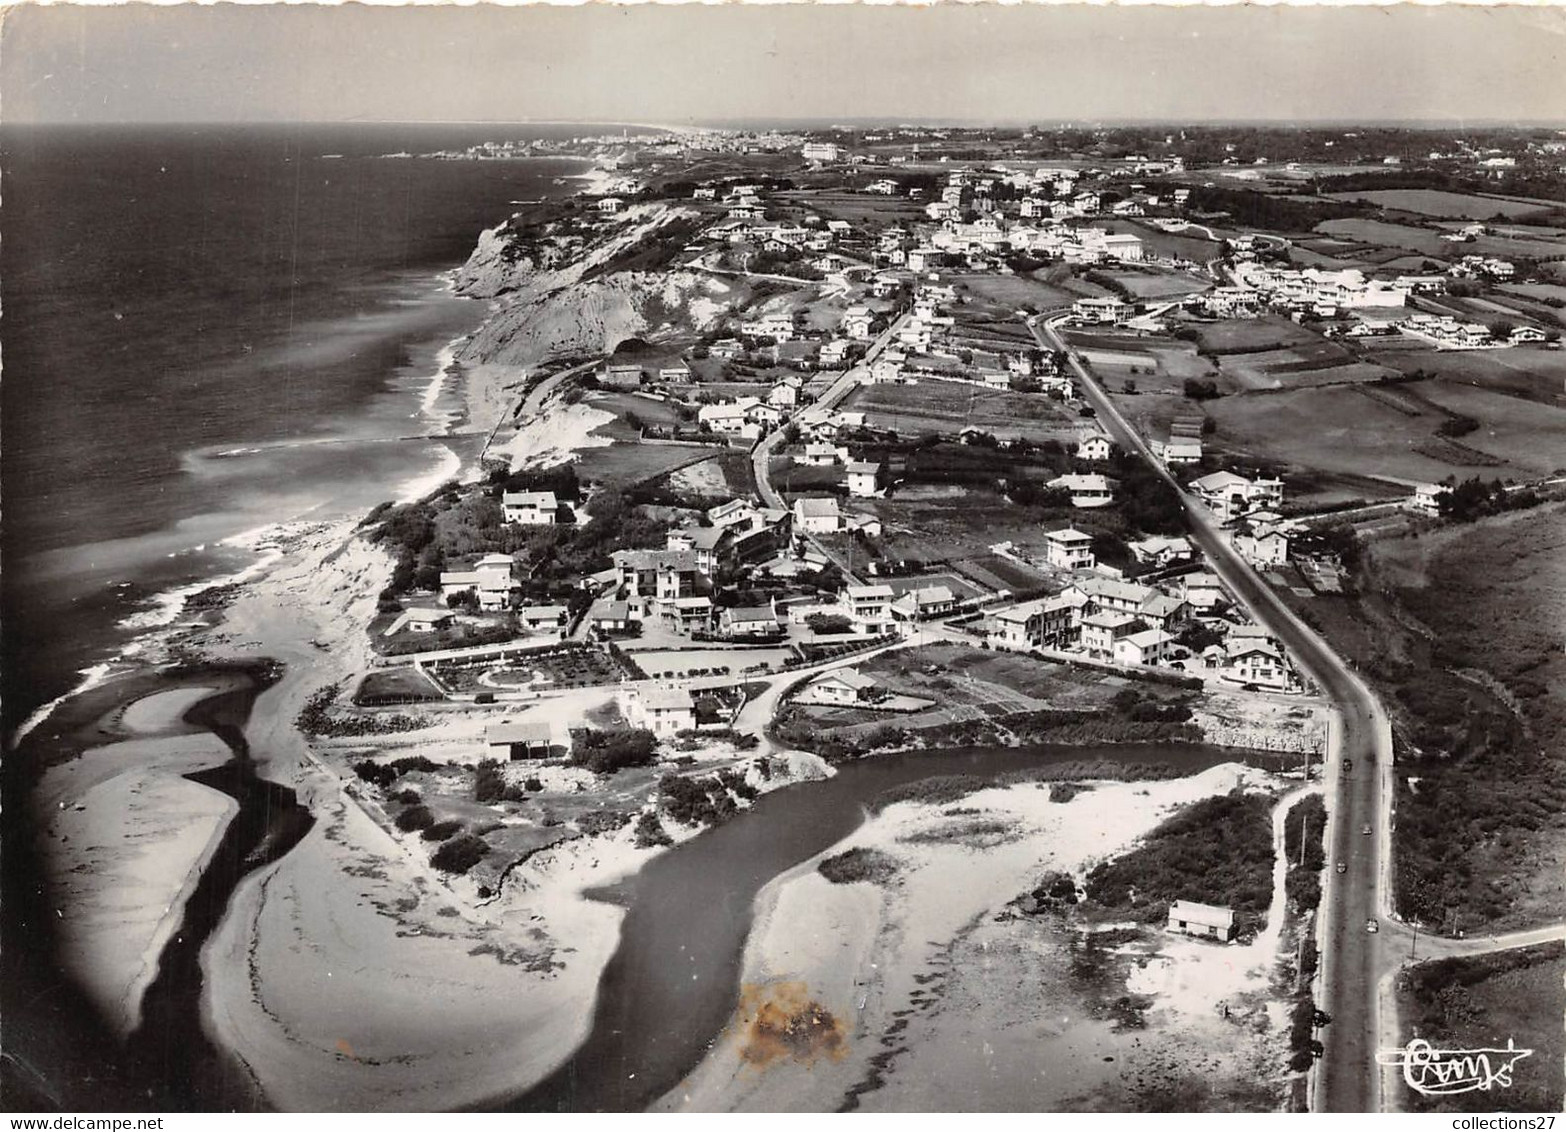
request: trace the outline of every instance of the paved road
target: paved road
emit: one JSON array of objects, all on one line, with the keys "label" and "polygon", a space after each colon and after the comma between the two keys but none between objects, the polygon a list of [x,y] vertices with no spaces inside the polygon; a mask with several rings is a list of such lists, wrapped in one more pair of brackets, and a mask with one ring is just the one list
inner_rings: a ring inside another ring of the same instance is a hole
[{"label": "paved road", "polygon": [[[785,502],[770,481],[770,458],[783,443],[788,425],[807,410],[832,410],[860,385],[866,369],[885,350],[908,317],[905,313],[899,316],[871,345],[862,361],[842,374],[823,395],[812,404],[798,410],[758,442],[752,450],[753,473],[759,495],[764,505],[773,508],[785,508]],[[855,583],[859,580],[846,563],[812,536],[804,535],[805,539],[843,572],[848,581]]]},{"label": "paved road", "polygon": [[[1370,689],[1326,644],[1290,613],[1269,587],[1228,545],[1205,509],[1182,491],[1193,541],[1201,547],[1214,570],[1255,619],[1279,639],[1338,709],[1324,775],[1330,813],[1322,938],[1322,1006],[1335,1020],[1320,1033],[1327,1049],[1318,1071],[1312,1108],[1318,1111],[1375,1112],[1381,1109],[1381,1074],[1374,1061],[1379,1041],[1378,985],[1382,974],[1397,961],[1391,950],[1393,937],[1366,931],[1368,919],[1384,920],[1390,893],[1391,734],[1388,720]],[[1066,352],[1084,398],[1094,407],[1101,425],[1125,448],[1140,455],[1180,491],[1178,482],[1168,473],[1073,353]],[[1042,346],[1067,350],[1054,325],[1059,318],[1031,325]],[[1339,860],[1347,865],[1343,875],[1334,870]]]}]

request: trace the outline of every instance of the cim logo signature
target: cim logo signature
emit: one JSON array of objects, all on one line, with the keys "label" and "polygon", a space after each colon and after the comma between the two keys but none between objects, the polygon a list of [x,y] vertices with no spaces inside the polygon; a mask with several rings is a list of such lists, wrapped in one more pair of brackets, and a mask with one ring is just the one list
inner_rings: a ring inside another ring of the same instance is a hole
[{"label": "cim logo signature", "polygon": [[1404,1080],[1411,1089],[1428,1096],[1454,1095],[1474,1091],[1510,1087],[1513,1082],[1513,1068],[1517,1062],[1533,1054],[1533,1050],[1516,1048],[1511,1038],[1505,1049],[1437,1049],[1426,1040],[1415,1038],[1401,1050],[1383,1051],[1377,1054],[1378,1064],[1401,1066]]}]

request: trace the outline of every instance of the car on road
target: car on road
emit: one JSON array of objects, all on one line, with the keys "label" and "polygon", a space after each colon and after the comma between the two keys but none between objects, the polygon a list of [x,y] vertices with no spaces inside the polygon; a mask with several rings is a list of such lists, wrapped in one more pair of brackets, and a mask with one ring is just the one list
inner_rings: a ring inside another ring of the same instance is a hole
[{"label": "car on road", "polygon": [[1379,931],[1379,925],[1377,919],[1371,918],[1366,920],[1366,931],[1369,933],[1375,933]]},{"label": "car on road", "polygon": [[1365,824],[1362,828],[1362,835],[1370,835],[1372,832],[1372,828],[1370,824]]},{"label": "car on road", "polygon": [[1342,765],[1342,772],[1346,774],[1352,771],[1353,763],[1351,759],[1344,758]]},{"label": "car on road", "polygon": [[1342,861],[1338,861],[1336,864],[1336,872],[1340,874],[1345,873],[1347,868],[1346,863]]}]

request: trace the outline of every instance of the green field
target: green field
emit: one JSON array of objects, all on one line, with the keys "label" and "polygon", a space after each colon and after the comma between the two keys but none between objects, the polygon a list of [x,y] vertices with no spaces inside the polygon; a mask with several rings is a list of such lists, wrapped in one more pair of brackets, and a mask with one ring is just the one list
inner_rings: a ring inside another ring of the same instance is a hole
[{"label": "green field", "polygon": [[883,533],[878,541],[884,554],[892,558],[909,558],[924,561],[956,561],[985,554],[992,544],[1005,541],[1042,546],[1042,532],[1036,520],[998,494],[943,486],[918,486],[898,490],[892,498],[863,501],[863,505],[883,521]]},{"label": "green field", "polygon": [[1140,269],[1107,270],[1103,273],[1128,289],[1137,299],[1148,300],[1168,299],[1192,294],[1208,289],[1207,283],[1191,274],[1150,268]]},{"label": "green field", "polygon": [[1452,474],[1464,477],[1482,472],[1493,473],[1489,458],[1469,464],[1459,463],[1456,448],[1451,463],[1422,454],[1417,448],[1434,449],[1435,429],[1447,416],[1438,412],[1395,407],[1371,397],[1359,386],[1330,386],[1289,391],[1224,397],[1208,403],[1207,410],[1218,426],[1213,446],[1238,454],[1279,461],[1300,468],[1417,482],[1436,482]]},{"label": "green field", "polygon": [[1329,199],[1368,202],[1379,207],[1439,217],[1488,220],[1500,215],[1510,219],[1538,215],[1553,210],[1547,204],[1423,189],[1393,189],[1325,194]]},{"label": "green field", "polygon": [[1078,419],[1063,405],[1042,395],[992,391],[966,384],[925,380],[916,385],[880,385],[860,387],[841,406],[844,411],[864,411],[870,428],[895,431],[901,437],[915,437],[931,433],[954,437],[968,426],[989,432],[1001,439],[1025,438],[1036,441],[1057,438],[1074,432]]},{"label": "green field", "polygon": [[1448,257],[1454,254],[1454,248],[1468,245],[1454,245],[1442,240],[1437,233],[1424,229],[1363,218],[1346,218],[1321,222],[1316,227],[1315,231],[1359,242],[1406,249],[1437,258]]},{"label": "green field", "polygon": [[1079,298],[1105,294],[1103,289],[1052,269],[1045,269],[1029,274],[1018,275],[974,274],[953,276],[953,284],[960,293],[965,292],[975,299],[989,304],[992,314],[1007,314],[1026,307],[1042,310],[1070,305]]},{"label": "green field", "polygon": [[1196,263],[1204,263],[1218,256],[1218,244],[1201,236],[1169,233],[1157,228],[1128,219],[1094,220],[1093,226],[1115,233],[1127,233],[1137,236],[1151,252],[1159,256],[1184,259]]},{"label": "green field", "polygon": [[1566,408],[1566,350],[1545,350],[1526,348],[1485,351],[1444,351],[1428,348],[1413,350],[1383,350],[1378,347],[1367,355],[1373,360],[1406,373],[1419,371],[1552,406]]},{"label": "green field", "polygon": [[1200,324],[1196,327],[1201,347],[1205,352],[1220,355],[1274,350],[1297,346],[1323,344],[1325,339],[1284,317],[1269,315],[1252,319],[1229,319]]}]

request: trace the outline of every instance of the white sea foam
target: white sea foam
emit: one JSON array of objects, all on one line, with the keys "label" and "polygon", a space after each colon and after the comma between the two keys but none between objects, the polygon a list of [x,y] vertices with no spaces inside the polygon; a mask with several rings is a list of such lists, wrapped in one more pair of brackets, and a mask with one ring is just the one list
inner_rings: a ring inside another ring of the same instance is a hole
[{"label": "white sea foam", "polygon": [[398,487],[396,499],[398,503],[409,503],[421,499],[448,481],[457,478],[462,470],[462,461],[451,449],[442,445],[440,449],[442,453],[435,468],[426,474],[409,479]]},{"label": "white sea foam", "polygon": [[13,748],[29,733],[48,718],[56,708],[67,700],[105,682],[115,671],[112,663],[105,662],[77,670],[83,678],[75,687],[38,708],[17,728],[12,737],[11,744]]}]

